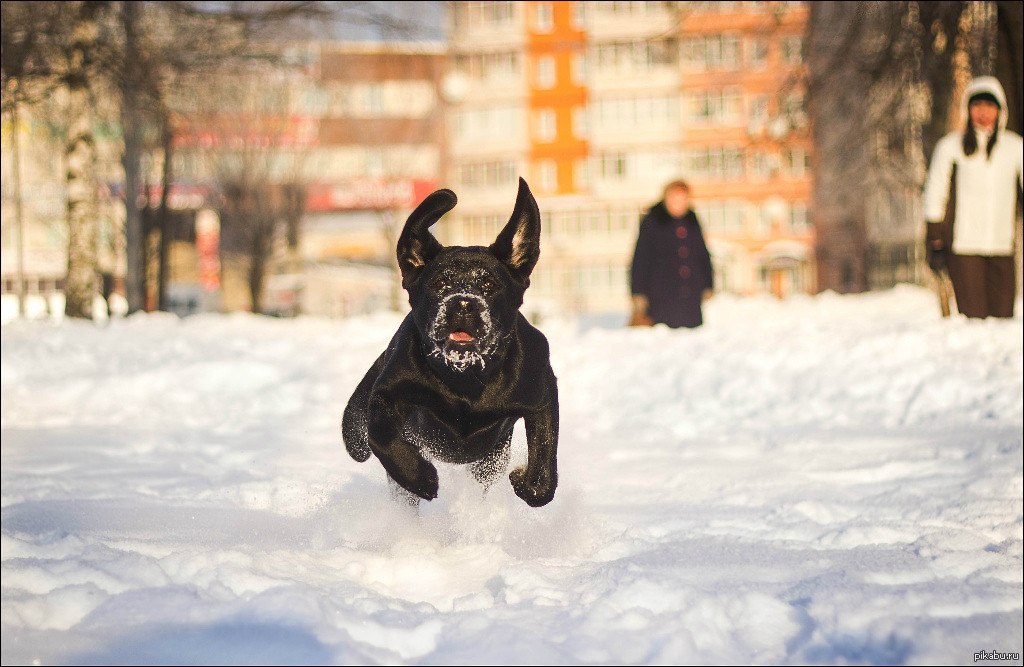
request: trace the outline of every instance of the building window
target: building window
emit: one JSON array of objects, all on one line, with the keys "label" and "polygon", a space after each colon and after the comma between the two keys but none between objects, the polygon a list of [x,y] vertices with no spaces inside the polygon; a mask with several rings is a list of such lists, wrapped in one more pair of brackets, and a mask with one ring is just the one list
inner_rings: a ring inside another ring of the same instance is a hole
[{"label": "building window", "polygon": [[478,78],[488,81],[495,82],[507,81],[518,76],[519,72],[519,55],[511,52],[499,52],[490,54],[484,54],[474,57],[476,74]]},{"label": "building window", "polygon": [[678,150],[655,150],[651,151],[641,151],[632,155],[630,179],[640,182],[666,182],[678,176],[680,172],[682,155]]},{"label": "building window", "polygon": [[596,59],[596,67],[603,72],[617,73],[642,72],[674,65],[677,59],[677,42],[671,38],[652,41],[637,41],[599,44],[595,49]]},{"label": "building window", "polygon": [[785,63],[793,65],[800,64],[802,60],[802,56],[801,52],[802,46],[802,38],[798,35],[784,37],[781,41],[781,51],[782,59]]},{"label": "building window", "polygon": [[535,112],[534,120],[535,122],[535,136],[538,141],[545,142],[551,142],[555,140],[557,133],[557,121],[556,112],[552,109],[543,109]]},{"label": "building window", "polygon": [[749,105],[748,116],[751,125],[761,128],[766,126],[768,119],[768,109],[769,99],[768,95],[762,94],[754,94],[749,99]]},{"label": "building window", "polygon": [[467,110],[456,112],[452,117],[452,130],[455,137],[461,140],[481,140],[492,139],[496,136],[509,137],[517,134],[520,130],[523,116],[519,110],[513,107],[485,107],[478,109]]},{"label": "building window", "polygon": [[[592,8],[603,13],[615,15],[643,16],[659,12],[663,12],[670,3],[649,1],[622,1],[613,0],[592,3]],[[574,4],[584,4],[582,1]]]},{"label": "building window", "polygon": [[555,60],[553,56],[541,56],[536,61],[536,74],[535,83],[538,88],[545,89],[554,88],[556,81],[556,75]]},{"label": "building window", "polygon": [[806,176],[808,169],[808,156],[807,151],[802,148],[790,148],[785,150],[784,155],[784,161],[787,175],[794,178],[802,178]]},{"label": "building window", "polygon": [[588,109],[584,106],[578,106],[573,108],[572,115],[573,136],[577,138],[586,138],[589,134]]},{"label": "building window", "polygon": [[785,95],[781,101],[781,112],[790,123],[792,127],[801,128],[806,127],[807,119],[804,109],[804,98],[803,93],[798,91]]},{"label": "building window", "polygon": [[738,235],[743,233],[745,226],[745,214],[747,206],[745,202],[741,200],[729,200],[725,202],[723,225],[724,223],[723,232]]},{"label": "building window", "polygon": [[747,62],[749,67],[757,69],[761,69],[765,67],[767,63],[768,53],[768,43],[766,39],[762,37],[754,37],[747,42]]},{"label": "building window", "polygon": [[572,3],[571,18],[573,28],[580,30],[584,29],[586,25],[586,3],[578,0]]},{"label": "building window", "polygon": [[745,227],[745,218],[747,207],[746,202],[741,200],[729,200],[725,201],[709,200],[698,204],[696,208],[702,225],[711,232],[716,234],[735,235],[743,234]]},{"label": "building window", "polygon": [[808,232],[809,228],[806,203],[802,202],[793,202],[790,211],[790,224],[794,233],[802,234]]},{"label": "building window", "polygon": [[506,186],[514,183],[519,175],[516,163],[509,161],[494,162],[462,164],[457,168],[458,180],[463,186],[482,188],[493,188]]},{"label": "building window", "polygon": [[698,211],[702,224],[710,231],[720,233],[723,229],[725,225],[725,210],[723,202],[719,201],[708,201],[698,205]]},{"label": "building window", "polygon": [[743,161],[743,151],[739,147],[719,146],[709,146],[689,151],[688,171],[696,181],[737,181],[742,180],[744,174]]},{"label": "building window", "polygon": [[466,20],[470,27],[486,26],[495,27],[512,22],[515,15],[515,2],[467,2],[466,7]]},{"label": "building window", "polygon": [[599,154],[599,173],[601,180],[618,181],[630,180],[640,182],[666,182],[679,175],[681,167],[681,153],[676,150],[649,150],[628,153],[622,152],[612,152]]},{"label": "building window", "polygon": [[455,69],[466,76],[479,80],[495,82],[507,81],[519,76],[520,63],[518,54],[513,52],[496,52],[490,53],[459,54],[455,56]]},{"label": "building window", "polygon": [[758,231],[761,235],[768,236],[774,233],[786,232],[785,227],[790,223],[791,215],[790,206],[785,201],[774,198],[762,202],[758,209]]},{"label": "building window", "polygon": [[572,83],[579,85],[584,85],[587,80],[587,58],[585,53],[577,53],[572,55],[571,66]]},{"label": "building window", "polygon": [[627,158],[625,153],[606,153],[601,155],[600,162],[600,171],[602,179],[613,180],[624,180],[627,173]]},{"label": "building window", "polygon": [[575,161],[573,170],[574,186],[577,191],[586,191],[590,189],[591,184],[590,161],[585,159]]},{"label": "building window", "polygon": [[538,172],[540,184],[540,189],[544,192],[555,192],[558,186],[557,179],[557,163],[550,160],[544,160],[539,162],[538,167]]},{"label": "building window", "polygon": [[533,18],[534,30],[537,32],[547,33],[552,31],[554,27],[553,14],[552,6],[550,2],[540,2],[534,4],[534,11]]},{"label": "building window", "polygon": [[779,159],[778,155],[761,151],[757,151],[749,156],[748,165],[748,173],[753,179],[763,181],[768,180],[777,171]]},{"label": "building window", "polygon": [[696,91],[687,94],[686,99],[687,120],[695,124],[725,124],[736,123],[742,119],[742,98],[741,89],[733,86],[725,89]]},{"label": "building window", "polygon": [[740,43],[739,36],[732,34],[715,34],[690,38],[683,42],[682,49],[682,58],[685,66],[692,70],[700,71],[707,70],[735,70],[739,68]]},{"label": "building window", "polygon": [[601,129],[632,129],[639,125],[646,127],[676,124],[678,117],[678,98],[674,96],[639,96],[637,97],[625,97],[605,98],[595,101],[593,105],[595,116],[594,121]]}]

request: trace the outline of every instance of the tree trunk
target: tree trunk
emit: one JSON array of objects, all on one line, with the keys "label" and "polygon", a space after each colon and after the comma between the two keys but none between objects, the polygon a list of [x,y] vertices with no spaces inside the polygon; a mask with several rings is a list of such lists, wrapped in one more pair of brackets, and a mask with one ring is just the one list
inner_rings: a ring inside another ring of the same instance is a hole
[{"label": "tree trunk", "polygon": [[252,240],[249,273],[249,286],[251,302],[251,312],[256,313],[262,313],[262,293],[266,270],[266,266],[269,256],[266,230],[268,226],[267,221],[263,219],[265,212],[256,212],[253,221],[254,226]]},{"label": "tree trunk", "polygon": [[807,107],[812,129],[815,161],[812,197],[813,222],[817,236],[818,289],[843,293],[867,290],[866,262],[868,246],[865,203],[868,198],[866,183],[871,135],[865,120],[864,100],[869,99],[870,80],[855,56],[860,37],[862,20],[860,3],[811,2],[806,43],[806,58],[809,70]]},{"label": "tree trunk", "polygon": [[125,35],[121,119],[124,138],[124,150],[122,161],[125,174],[126,248],[126,266],[125,287],[129,314],[145,309],[146,302],[145,277],[146,238],[143,229],[141,212],[137,204],[139,188],[141,181],[140,170],[141,154],[140,123],[138,103],[139,85],[136,65],[139,59],[136,31],[137,14],[138,10],[137,3],[130,1],[121,2],[122,8],[121,17]]},{"label": "tree trunk", "polygon": [[20,132],[21,123],[19,109],[19,104],[16,100],[11,107],[12,141],[12,165],[14,189],[15,227],[17,236],[16,253],[17,267],[16,272],[17,280],[18,316],[26,315],[25,242],[25,230],[23,206],[20,152],[21,137]]},{"label": "tree trunk", "polygon": [[995,75],[1000,79],[1006,93],[1008,108],[1008,128],[1019,133],[1024,129],[1024,62],[1024,45],[1021,38],[1024,33],[1024,5],[1018,0],[997,2],[998,44]]},{"label": "tree trunk", "polygon": [[163,156],[161,196],[158,213],[158,227],[159,239],[157,285],[157,309],[161,311],[168,311],[167,286],[169,279],[169,250],[170,240],[169,229],[170,225],[169,214],[169,194],[173,184],[172,162],[173,154],[173,131],[170,125],[170,119],[165,117],[163,125]]},{"label": "tree trunk", "polygon": [[97,290],[98,238],[98,201],[96,180],[97,154],[93,133],[88,91],[84,81],[72,83],[69,89],[69,130],[65,152],[67,200],[68,246],[68,266],[64,289],[66,298],[65,313],[68,317],[91,318],[93,300]]},{"label": "tree trunk", "polygon": [[961,19],[966,6],[965,2],[938,1],[918,3],[921,35],[921,49],[920,78],[930,92],[930,115],[922,124],[921,149],[925,164],[929,164],[935,146],[940,139],[950,131],[950,116],[955,104],[954,98],[955,74],[954,58],[961,31]]}]

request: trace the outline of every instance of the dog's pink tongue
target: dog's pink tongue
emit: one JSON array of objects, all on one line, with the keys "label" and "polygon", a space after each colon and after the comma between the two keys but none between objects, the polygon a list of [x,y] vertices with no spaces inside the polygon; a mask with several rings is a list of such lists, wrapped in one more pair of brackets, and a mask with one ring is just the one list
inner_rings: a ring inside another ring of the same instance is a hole
[{"label": "dog's pink tongue", "polygon": [[465,332],[461,331],[456,331],[449,334],[449,339],[456,342],[469,342],[473,340],[473,336]]}]

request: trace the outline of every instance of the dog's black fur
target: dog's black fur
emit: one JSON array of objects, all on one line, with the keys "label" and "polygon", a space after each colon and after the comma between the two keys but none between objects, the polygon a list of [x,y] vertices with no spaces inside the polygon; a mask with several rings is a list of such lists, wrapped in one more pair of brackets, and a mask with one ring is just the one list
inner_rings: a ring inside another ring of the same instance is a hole
[{"label": "dog's black fur", "polygon": [[516,494],[535,508],[552,501],[557,483],[556,456],[558,429],[557,389],[546,338],[519,313],[531,273],[539,257],[541,219],[535,199],[521,178],[515,207],[507,224],[490,247],[443,247],[427,229],[456,205],[457,197],[448,189],[433,192],[410,214],[396,247],[403,286],[408,291],[411,310],[388,345],[356,388],[344,411],[342,433],[348,453],[360,463],[375,454],[392,480],[416,497],[431,500],[438,495],[438,475],[428,458],[450,463],[471,464],[475,477],[489,485],[507,468],[513,425],[523,417],[528,441],[528,464],[512,471],[509,477]]}]

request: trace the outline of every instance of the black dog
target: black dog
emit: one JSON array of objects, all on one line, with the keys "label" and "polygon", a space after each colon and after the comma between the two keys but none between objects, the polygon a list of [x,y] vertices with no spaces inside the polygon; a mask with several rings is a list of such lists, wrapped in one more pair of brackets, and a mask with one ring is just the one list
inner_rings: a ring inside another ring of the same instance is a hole
[{"label": "black dog", "polygon": [[388,345],[356,388],[344,411],[342,431],[348,454],[361,463],[374,453],[394,482],[421,499],[431,500],[438,495],[438,475],[428,457],[448,463],[472,464],[473,476],[488,485],[507,468],[513,427],[518,418],[524,418],[529,449],[527,466],[514,469],[509,476],[516,495],[535,508],[551,502],[557,485],[556,456],[558,429],[557,389],[546,338],[519,313],[531,273],[539,257],[541,219],[535,199],[522,178],[512,216],[491,247],[443,247],[427,229],[456,205],[457,197],[447,188],[430,194],[409,217],[396,246],[403,287],[408,291],[411,310]]}]

